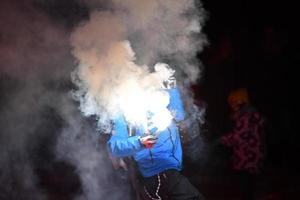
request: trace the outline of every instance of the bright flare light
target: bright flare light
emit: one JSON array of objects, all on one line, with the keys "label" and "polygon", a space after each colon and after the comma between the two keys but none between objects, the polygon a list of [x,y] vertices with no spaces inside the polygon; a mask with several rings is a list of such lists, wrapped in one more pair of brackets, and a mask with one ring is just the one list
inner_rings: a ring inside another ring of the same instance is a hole
[{"label": "bright flare light", "polygon": [[142,126],[145,130],[149,130],[153,133],[157,134],[161,131],[165,130],[170,124],[173,118],[171,112],[167,108],[170,98],[168,93],[161,88],[148,87],[144,87],[135,80],[132,79],[123,84],[119,89],[118,103],[120,107],[120,109],[123,113],[127,121],[133,124],[138,126]]}]

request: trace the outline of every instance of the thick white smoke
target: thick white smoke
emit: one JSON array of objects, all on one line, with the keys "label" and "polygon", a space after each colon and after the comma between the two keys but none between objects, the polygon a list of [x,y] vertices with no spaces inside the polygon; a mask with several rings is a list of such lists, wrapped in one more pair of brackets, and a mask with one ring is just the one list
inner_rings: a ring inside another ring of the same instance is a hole
[{"label": "thick white smoke", "polygon": [[[80,1],[38,0],[2,0],[0,4],[0,92],[0,123],[1,127],[0,138],[0,199],[44,199],[53,198],[55,184],[46,182],[53,179],[42,178],[49,173],[55,173],[50,177],[57,178],[56,157],[73,166],[81,184],[78,193],[77,199],[123,199],[128,189],[128,185],[116,184],[108,174],[113,174],[112,167],[105,156],[105,149],[99,147],[99,136],[86,120],[81,118],[74,101],[68,97],[68,92],[72,85],[69,81],[71,72],[74,68],[73,58],[70,53],[70,48],[79,63],[72,76],[79,89],[74,93],[81,102],[81,109],[85,114],[98,116],[100,124],[110,118],[114,113],[120,111],[113,105],[121,105],[114,99],[120,92],[128,95],[123,88],[133,85],[138,88],[149,88],[145,91],[157,91],[161,86],[161,80],[165,78],[162,73],[152,70],[157,62],[166,63],[175,69],[178,82],[193,82],[199,75],[199,69],[195,60],[196,52],[202,49],[202,44],[205,40],[201,40],[202,10],[192,1],[147,1],[143,0],[131,1],[118,1],[98,0]],[[67,17],[65,14],[77,9],[85,10],[84,2],[88,3],[90,10],[86,10],[86,14]],[[71,25],[88,16],[90,17],[75,28],[70,37]],[[159,89],[156,98],[168,99]],[[74,171],[67,171],[62,178],[72,180],[69,176]],[[56,183],[64,186],[61,180]],[[72,7],[65,2],[74,3]],[[64,25],[71,20],[69,26]],[[71,36],[71,48],[69,42]]]},{"label": "thick white smoke", "polygon": [[92,200],[105,199],[120,200],[118,199],[130,200],[132,196],[128,195],[130,191],[130,183],[116,181],[120,177],[114,178],[114,169],[108,158],[106,153],[106,145],[102,143],[99,143],[99,135],[95,131],[95,127],[87,121],[81,118],[76,107],[69,103],[69,99],[66,98],[61,102],[60,113],[62,117],[66,120],[66,123],[57,142],[56,152],[59,160],[67,161],[74,166],[79,176],[81,184],[81,192],[76,195],[75,200]]},{"label": "thick white smoke", "polygon": [[[73,74],[73,80],[79,88],[74,92],[74,96],[80,101],[80,110],[87,116],[94,115],[98,117],[100,128],[107,127],[111,119],[121,112],[126,116],[127,120],[136,122],[136,119],[140,119],[140,123],[144,123],[142,119],[147,109],[163,104],[165,109],[169,99],[160,88],[164,80],[159,72],[154,71],[154,65],[158,62],[166,62],[176,69],[176,76],[178,81],[188,86],[199,78],[200,70],[196,57],[197,52],[201,51],[206,41],[201,32],[204,13],[200,3],[193,0],[157,0],[153,1],[143,0],[112,0],[107,2],[107,8],[100,6],[94,10],[89,19],[76,28],[71,37],[71,43],[73,47],[73,54],[78,60],[78,67]],[[165,111],[163,115],[167,118],[169,114]],[[99,4],[104,3],[99,0]],[[164,110],[155,108],[154,110]]]},{"label": "thick white smoke", "polygon": [[[63,93],[62,91],[57,91],[58,84],[65,82],[70,70],[71,62],[71,57],[67,48],[68,44],[68,33],[63,29],[59,28],[52,23],[46,15],[40,12],[32,6],[32,0],[24,1],[2,0],[0,6],[0,93],[0,125],[1,129],[0,134],[0,199],[6,200],[25,199],[40,200],[47,199],[46,191],[41,189],[39,183],[39,177],[36,173],[37,168],[42,169],[44,162],[43,157],[39,149],[45,138],[53,137],[57,134],[50,131],[56,129],[52,127],[53,123],[50,118],[52,112],[45,113],[55,107]],[[48,140],[46,144],[51,144]]]}]

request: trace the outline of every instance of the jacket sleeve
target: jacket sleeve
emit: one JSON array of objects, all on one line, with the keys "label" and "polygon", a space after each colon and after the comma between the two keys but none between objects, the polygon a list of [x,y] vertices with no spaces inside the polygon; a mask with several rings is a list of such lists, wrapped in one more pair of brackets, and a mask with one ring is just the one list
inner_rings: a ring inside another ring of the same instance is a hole
[{"label": "jacket sleeve", "polygon": [[182,121],[185,117],[185,113],[184,111],[183,104],[182,102],[180,93],[177,87],[175,88],[169,89],[167,90],[170,96],[170,105],[169,103],[168,108],[173,114],[174,118],[176,122]]},{"label": "jacket sleeve", "polygon": [[115,120],[115,127],[114,132],[108,142],[108,146],[113,156],[118,157],[122,157],[131,156],[135,154],[137,152],[143,149],[143,147],[140,142],[139,140],[139,136],[137,136],[129,137],[128,134],[127,125],[124,118],[123,117],[119,117],[119,118]]}]

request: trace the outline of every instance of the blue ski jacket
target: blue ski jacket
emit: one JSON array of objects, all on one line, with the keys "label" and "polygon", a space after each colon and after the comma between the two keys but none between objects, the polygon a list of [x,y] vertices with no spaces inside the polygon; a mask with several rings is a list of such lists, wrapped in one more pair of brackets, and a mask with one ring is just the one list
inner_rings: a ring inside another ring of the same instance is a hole
[{"label": "blue ski jacket", "polygon": [[141,127],[135,127],[135,136],[129,136],[127,124],[123,116],[121,116],[114,121],[114,132],[108,142],[108,145],[111,151],[112,155],[119,157],[123,157],[132,156],[136,162],[140,172],[145,177],[149,177],[157,174],[169,169],[182,170],[182,150],[179,133],[177,128],[176,123],[184,119],[184,115],[185,115],[180,95],[178,88],[173,88],[165,90],[169,93],[170,98],[170,102],[168,108],[174,115],[174,119],[167,129],[161,131],[158,136],[157,143],[150,149],[146,148],[141,144],[139,139],[141,135],[145,133],[145,130]]}]

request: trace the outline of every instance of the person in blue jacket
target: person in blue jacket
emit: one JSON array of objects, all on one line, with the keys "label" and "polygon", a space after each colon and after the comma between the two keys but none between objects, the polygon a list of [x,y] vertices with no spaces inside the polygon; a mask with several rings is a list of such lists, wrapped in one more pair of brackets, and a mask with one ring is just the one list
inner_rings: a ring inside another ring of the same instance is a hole
[{"label": "person in blue jacket", "polygon": [[149,130],[145,130],[141,127],[134,127],[135,134],[132,136],[132,128],[122,115],[114,121],[114,132],[108,142],[109,147],[113,156],[118,157],[128,157],[132,156],[137,164],[138,170],[142,176],[142,183],[144,187],[144,198],[149,199],[170,199],[183,200],[192,199],[199,200],[205,199],[198,191],[188,180],[188,179],[179,172],[182,170],[182,148],[177,123],[184,119],[185,114],[178,87],[166,89],[170,97],[170,102],[167,108],[174,114],[172,123],[157,135],[149,134],[144,134]]}]

